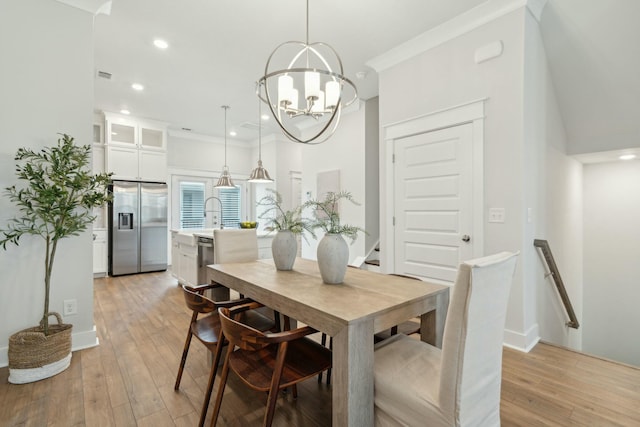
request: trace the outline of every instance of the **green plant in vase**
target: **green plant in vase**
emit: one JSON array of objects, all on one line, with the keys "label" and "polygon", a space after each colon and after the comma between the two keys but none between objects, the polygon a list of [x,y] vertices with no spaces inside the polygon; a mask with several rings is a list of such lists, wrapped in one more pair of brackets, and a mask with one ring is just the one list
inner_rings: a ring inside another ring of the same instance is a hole
[{"label": "green plant in vase", "polygon": [[277,232],[272,242],[272,253],[275,265],[278,270],[292,270],[298,250],[297,237],[295,236],[302,234],[305,239],[304,231],[308,232],[315,238],[314,231],[307,220],[302,217],[302,206],[298,206],[293,209],[289,210],[284,209],[282,196],[276,190],[270,189],[266,189],[269,193],[258,201],[257,205],[262,206],[267,208],[259,215],[260,219],[266,220],[267,225],[264,229],[270,232],[275,231]]},{"label": "green plant in vase", "polygon": [[[56,315],[60,324],[59,315],[49,311],[51,279],[58,243],[61,239],[78,235],[86,230],[95,218],[92,214],[92,208],[103,206],[111,198],[107,190],[111,174],[91,174],[89,170],[91,151],[91,145],[75,145],[73,137],[63,134],[56,145],[36,151],[25,148],[18,149],[16,156],[16,174],[19,180],[24,181],[24,186],[19,187],[15,185],[5,188],[6,195],[19,209],[20,214],[0,230],[0,244],[6,251],[8,242],[19,246],[20,238],[25,235],[40,236],[45,242],[44,261],[45,268],[44,281],[45,292],[42,316],[39,327],[29,329],[40,331],[46,337],[56,332],[58,328],[51,329],[48,320],[50,315]],[[10,375],[12,364],[12,343],[10,339],[9,358]]]},{"label": "green plant in vase", "polygon": [[303,207],[312,209],[314,219],[310,221],[310,226],[314,229],[321,229],[325,233],[318,245],[317,256],[320,272],[324,282],[330,284],[342,283],[347,268],[349,249],[343,237],[349,238],[352,244],[356,240],[359,232],[367,233],[364,229],[357,226],[341,223],[339,211],[339,201],[344,199],[358,206],[351,193],[346,191],[340,192],[328,192],[323,199],[311,199],[305,203]]}]

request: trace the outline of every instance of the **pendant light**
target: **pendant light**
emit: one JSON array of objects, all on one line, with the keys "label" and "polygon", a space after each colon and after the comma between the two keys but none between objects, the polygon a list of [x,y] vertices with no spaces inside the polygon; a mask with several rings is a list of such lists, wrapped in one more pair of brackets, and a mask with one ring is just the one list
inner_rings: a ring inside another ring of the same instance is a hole
[{"label": "pendant light", "polygon": [[268,172],[263,166],[261,158],[261,135],[262,123],[261,102],[262,101],[258,100],[259,109],[258,122],[258,128],[259,136],[258,140],[259,146],[259,155],[258,164],[256,168],[252,170],[248,182],[257,183],[266,183],[273,182],[273,179],[270,177]]},{"label": "pendant light", "polygon": [[[357,98],[357,90],[353,82],[345,77],[342,62],[335,49],[323,42],[309,43],[309,0],[306,0],[306,41],[289,41],[281,44],[272,52],[267,61],[264,74],[258,81],[257,96],[267,104],[277,123],[287,138],[295,142],[309,144],[318,144],[327,140],[335,131],[339,123],[342,109],[353,103]],[[321,124],[318,131],[305,138],[300,136],[300,120],[305,121],[305,118],[314,120]],[[271,64],[283,64],[274,66]]]},{"label": "pendant light", "polygon": [[224,151],[225,153],[225,160],[223,168],[221,175],[216,184],[214,188],[236,188],[232,180],[228,169],[227,162],[227,110],[231,107],[224,105],[220,107],[223,108],[225,112],[225,131],[224,135],[225,147]]}]

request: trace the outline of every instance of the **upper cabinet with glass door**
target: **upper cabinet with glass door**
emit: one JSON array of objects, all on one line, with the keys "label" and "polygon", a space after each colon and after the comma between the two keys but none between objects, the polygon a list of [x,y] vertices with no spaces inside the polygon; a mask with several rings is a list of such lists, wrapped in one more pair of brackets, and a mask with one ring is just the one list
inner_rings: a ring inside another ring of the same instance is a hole
[{"label": "upper cabinet with glass door", "polygon": [[139,180],[161,182],[167,182],[166,136],[166,126],[159,122],[137,119],[112,113],[105,113],[107,148],[107,168],[113,175],[114,179]]}]

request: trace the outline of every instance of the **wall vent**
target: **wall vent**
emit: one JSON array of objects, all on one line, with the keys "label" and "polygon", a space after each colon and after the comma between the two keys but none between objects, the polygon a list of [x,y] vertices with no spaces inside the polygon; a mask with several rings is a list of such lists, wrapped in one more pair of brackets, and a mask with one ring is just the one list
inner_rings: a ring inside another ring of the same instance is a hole
[{"label": "wall vent", "polygon": [[[256,123],[252,122],[245,122],[240,125],[241,129],[242,128],[257,132],[260,128],[260,125]],[[264,126],[261,128],[264,129]]]},{"label": "wall vent", "polygon": [[97,76],[101,78],[103,78],[109,80],[112,78],[112,74],[108,72],[104,71],[97,70]]}]

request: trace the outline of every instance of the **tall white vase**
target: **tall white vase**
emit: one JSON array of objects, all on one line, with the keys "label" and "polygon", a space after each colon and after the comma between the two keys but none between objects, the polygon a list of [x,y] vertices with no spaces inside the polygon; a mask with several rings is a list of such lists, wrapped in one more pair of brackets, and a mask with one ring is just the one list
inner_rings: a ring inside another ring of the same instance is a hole
[{"label": "tall white vase", "polygon": [[342,235],[336,234],[326,234],[319,243],[317,249],[317,256],[319,269],[324,283],[331,284],[338,284],[342,283],[346,272],[348,261],[349,251],[348,246]]},{"label": "tall white vase", "polygon": [[272,253],[275,265],[277,269],[287,271],[292,269],[297,253],[297,239],[293,232],[286,230],[282,230],[277,232],[272,241]]}]

